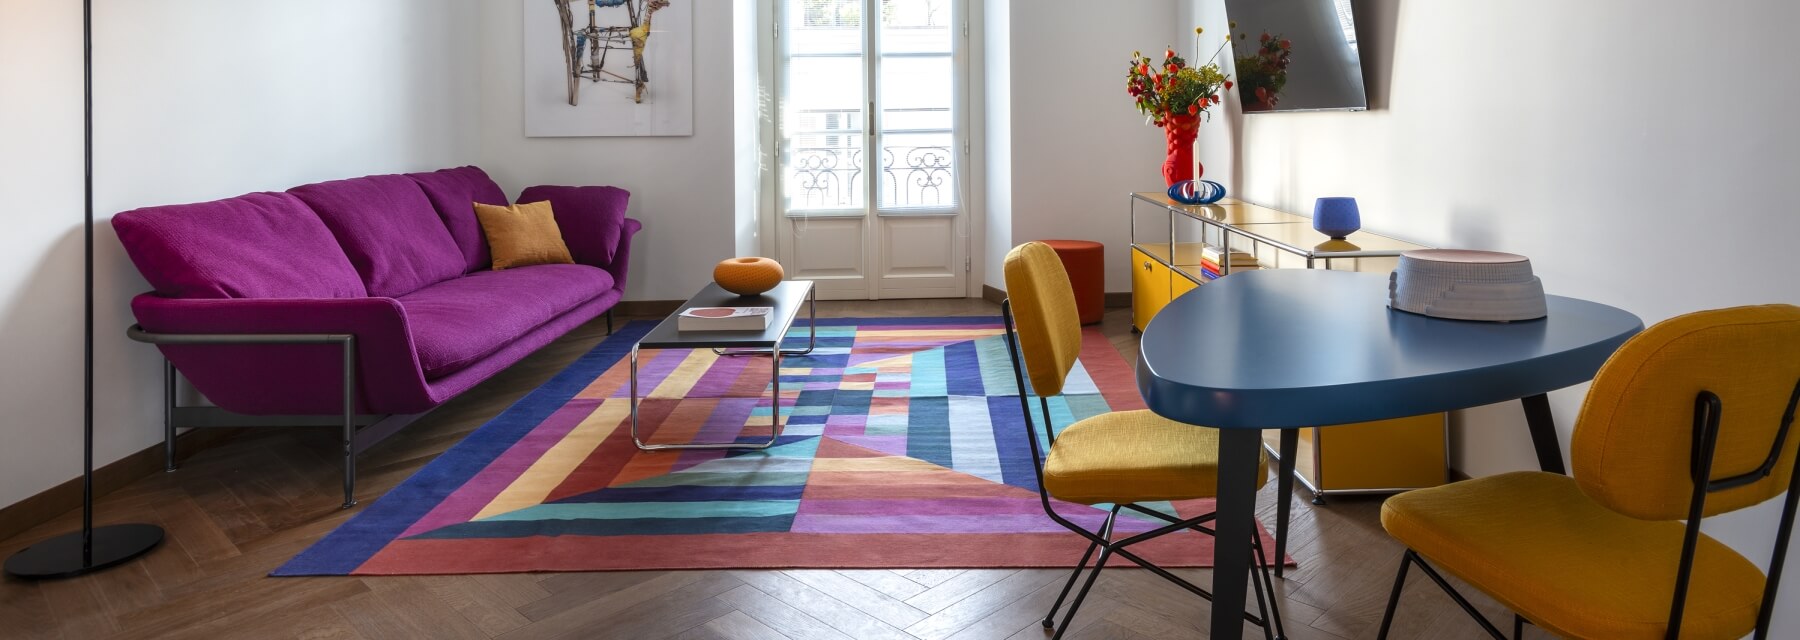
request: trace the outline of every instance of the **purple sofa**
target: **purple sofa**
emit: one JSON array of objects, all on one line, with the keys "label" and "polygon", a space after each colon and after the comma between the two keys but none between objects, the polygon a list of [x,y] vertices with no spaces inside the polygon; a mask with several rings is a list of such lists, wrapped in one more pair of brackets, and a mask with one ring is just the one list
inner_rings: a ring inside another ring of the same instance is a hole
[{"label": "purple sofa", "polygon": [[[630,193],[613,187],[533,187],[521,195],[520,202],[550,201],[576,264],[531,266],[494,272],[472,203],[507,204],[503,191],[478,167],[463,167],[428,173],[374,176],[306,185],[280,193],[257,193],[213,202],[145,208],[119,214],[111,221],[129,256],[154,289],[133,299],[134,338],[157,344],[170,364],[222,410],[242,416],[336,416],[346,430],[346,506],[353,503],[354,453],[405,423],[391,421],[385,433],[362,437],[382,415],[414,416],[432,409],[580,325],[608,312],[621,298],[626,280],[630,240],[642,225],[623,216]],[[173,469],[173,429],[178,426],[224,426],[232,421],[213,416],[213,424],[177,424],[186,409],[174,407],[171,392],[167,452]]]}]

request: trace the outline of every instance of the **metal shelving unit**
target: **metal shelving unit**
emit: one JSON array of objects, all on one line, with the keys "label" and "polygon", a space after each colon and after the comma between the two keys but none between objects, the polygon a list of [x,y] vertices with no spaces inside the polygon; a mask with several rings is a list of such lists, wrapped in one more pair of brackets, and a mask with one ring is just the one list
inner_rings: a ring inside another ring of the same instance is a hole
[{"label": "metal shelving unit", "polygon": [[[1402,252],[1430,247],[1367,231],[1359,231],[1347,240],[1334,240],[1312,229],[1309,218],[1229,198],[1213,205],[1185,205],[1169,199],[1166,194],[1157,192],[1138,192],[1130,194],[1131,240],[1134,247],[1140,245],[1138,230],[1138,208],[1147,206],[1164,215],[1170,246],[1180,246],[1180,220],[1190,220],[1202,226],[1202,233],[1197,242],[1218,246],[1226,252],[1249,245],[1252,254],[1261,258],[1264,246],[1290,254],[1305,262],[1305,268],[1333,268],[1333,260],[1369,258],[1397,258]],[[1229,275],[1229,265],[1221,264],[1221,275]],[[1171,267],[1192,265],[1166,264]]]},{"label": "metal shelving unit", "polygon": [[[1309,218],[1234,199],[1210,205],[1183,205],[1157,191],[1130,194],[1132,267],[1134,279],[1134,328],[1141,329],[1161,306],[1186,291],[1208,282],[1201,274],[1200,252],[1204,246],[1217,246],[1226,257],[1235,249],[1255,256],[1262,268],[1320,268],[1385,273],[1393,269],[1401,252],[1430,247],[1373,232],[1359,231],[1345,240],[1335,240],[1313,229]],[[1328,493],[1390,493],[1447,482],[1447,413],[1356,425],[1298,430],[1296,478],[1314,492],[1317,503]],[[1265,432],[1265,449],[1279,459],[1278,431]],[[1140,216],[1148,217],[1143,226],[1157,237],[1166,231],[1167,243],[1140,234]],[[1229,258],[1219,263],[1220,278],[1231,274]]]}]

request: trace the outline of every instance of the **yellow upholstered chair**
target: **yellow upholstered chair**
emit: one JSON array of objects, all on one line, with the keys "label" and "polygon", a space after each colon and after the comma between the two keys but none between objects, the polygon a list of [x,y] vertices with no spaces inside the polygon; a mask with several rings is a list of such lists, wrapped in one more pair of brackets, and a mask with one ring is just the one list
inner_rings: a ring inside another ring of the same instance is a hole
[{"label": "yellow upholstered chair", "polygon": [[[1060,394],[1082,347],[1079,316],[1071,284],[1056,253],[1046,244],[1034,242],[1015,247],[1005,259],[1004,272],[1009,298],[1002,306],[1008,347],[1020,391],[1021,403],[1044,508],[1053,520],[1090,540],[1090,545],[1042,623],[1061,637],[1109,557],[1119,555],[1209,600],[1211,594],[1132,553],[1127,547],[1152,538],[1189,529],[1211,533],[1204,525],[1215,517],[1207,514],[1185,520],[1144,507],[1143,503],[1216,497],[1218,438],[1217,430],[1169,421],[1147,410],[1114,412],[1091,417],[1057,429],[1051,424],[1048,397]],[[1252,536],[1250,543],[1259,562],[1252,579],[1261,615],[1246,615],[1247,620],[1264,628],[1266,637],[1281,635],[1280,617],[1259,536]],[[1052,499],[1075,503],[1111,505],[1108,517],[1097,531],[1088,531],[1055,511]],[[1123,508],[1170,523],[1151,531],[1115,540],[1112,527]],[[1060,624],[1053,619],[1097,548],[1102,552]],[[1025,382],[1038,397],[1048,451],[1041,445]],[[1267,462],[1259,459],[1259,488],[1267,479]]]},{"label": "yellow upholstered chair", "polygon": [[[1767,637],[1780,571],[1795,514],[1800,475],[1793,473],[1799,436],[1790,433],[1800,395],[1800,306],[1768,305],[1699,312],[1661,322],[1625,343],[1598,372],[1577,421],[1572,443],[1573,477],[1539,472],[1511,473],[1401,494],[1388,500],[1381,511],[1384,528],[1407,547],[1379,635],[1386,637],[1409,566],[1416,563],[1496,638],[1505,637],[1441,579],[1433,565],[1490,595],[1514,612],[1514,636],[1527,620],[1561,636],[1579,638],[1739,638],[1754,631],[1758,639]],[[1787,493],[1769,576],[1731,549],[1700,532],[1701,519],[1763,502]]]}]

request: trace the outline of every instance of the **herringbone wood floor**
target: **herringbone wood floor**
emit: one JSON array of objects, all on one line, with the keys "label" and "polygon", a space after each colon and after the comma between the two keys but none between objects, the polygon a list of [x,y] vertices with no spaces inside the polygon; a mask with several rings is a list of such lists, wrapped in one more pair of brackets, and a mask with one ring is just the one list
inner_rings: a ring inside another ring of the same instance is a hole
[{"label": "herringbone wood floor", "polygon": [[[179,472],[150,476],[100,500],[98,522],[154,522],[168,529],[169,541],[144,559],[100,574],[65,581],[0,583],[0,637],[81,639],[115,637],[283,638],[816,638],[1031,639],[1048,637],[1038,624],[1066,574],[1064,570],[837,570],[636,572],[373,578],[267,578],[265,574],[351,516],[340,509],[335,443],[329,431],[285,430],[240,433],[224,446],[188,457]],[[1401,552],[1378,526],[1379,498],[1338,498],[1319,508],[1298,496],[1290,551],[1300,564],[1279,585],[1289,637],[1299,640],[1372,638]],[[367,505],[605,337],[603,320],[581,328],[369,451],[361,460],[360,500]],[[1204,602],[1139,569],[1104,572],[1075,622],[1072,638],[1205,638],[1208,615]],[[1393,636],[1397,638],[1480,638],[1479,631],[1450,600],[1414,571]],[[820,303],[821,315],[850,316],[993,315],[998,307],[976,300]],[[0,555],[78,526],[78,514],[71,513],[0,544]],[[1135,358],[1136,337],[1130,333],[1128,311],[1110,312],[1103,329],[1128,359]],[[1274,483],[1258,497],[1265,522],[1273,523]],[[1492,618],[1506,621],[1502,609],[1478,594],[1471,595]],[[1211,581],[1204,569],[1181,572],[1202,585]]]}]

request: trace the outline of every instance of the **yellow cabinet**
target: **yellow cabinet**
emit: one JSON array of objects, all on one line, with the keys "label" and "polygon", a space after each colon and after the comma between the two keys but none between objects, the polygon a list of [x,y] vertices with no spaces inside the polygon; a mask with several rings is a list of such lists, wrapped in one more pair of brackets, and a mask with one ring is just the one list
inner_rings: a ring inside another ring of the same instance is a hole
[{"label": "yellow cabinet", "polygon": [[[1440,413],[1397,419],[1299,430],[1295,469],[1300,480],[1317,494],[1346,493],[1383,493],[1442,485],[1448,481],[1445,436],[1447,414]],[[1266,448],[1278,458],[1280,430],[1264,430]]]},{"label": "yellow cabinet", "polygon": [[1170,299],[1170,283],[1171,273],[1161,260],[1151,256],[1144,247],[1134,246],[1130,252],[1133,287],[1133,325],[1139,332],[1143,331],[1153,317]]},{"label": "yellow cabinet", "polygon": [[1172,274],[1170,288],[1170,294],[1169,298],[1171,301],[1192,290],[1199,287],[1200,283],[1193,279],[1196,276],[1188,275],[1192,272],[1186,268]]}]

